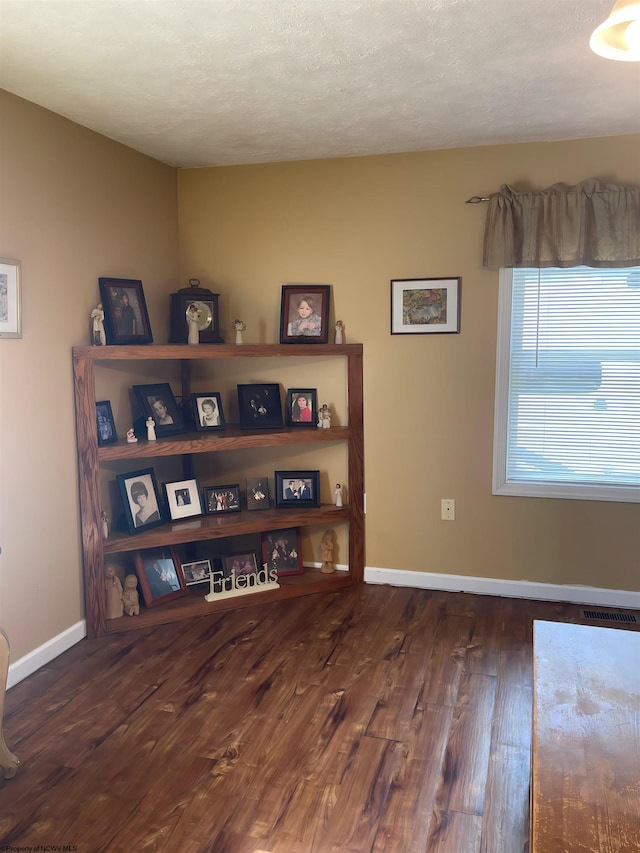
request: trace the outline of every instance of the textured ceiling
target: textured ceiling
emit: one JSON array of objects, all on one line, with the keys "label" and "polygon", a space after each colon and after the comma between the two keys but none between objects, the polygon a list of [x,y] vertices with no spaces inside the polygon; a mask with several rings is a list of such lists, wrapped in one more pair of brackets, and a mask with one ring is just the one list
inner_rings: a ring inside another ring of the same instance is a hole
[{"label": "textured ceiling", "polygon": [[587,45],[592,30],[609,14],[614,0],[45,0],[0,0],[0,87],[169,164],[186,167],[335,157],[528,141],[617,135],[640,131],[640,63],[611,62],[594,55]]}]

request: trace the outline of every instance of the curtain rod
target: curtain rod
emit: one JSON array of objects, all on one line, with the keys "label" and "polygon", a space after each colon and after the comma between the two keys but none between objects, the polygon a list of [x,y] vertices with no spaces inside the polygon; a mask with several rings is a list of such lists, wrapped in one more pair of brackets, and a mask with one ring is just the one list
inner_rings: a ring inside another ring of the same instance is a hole
[{"label": "curtain rod", "polygon": [[489,197],[472,196],[472,197],[466,200],[464,204],[477,204],[490,201]]}]

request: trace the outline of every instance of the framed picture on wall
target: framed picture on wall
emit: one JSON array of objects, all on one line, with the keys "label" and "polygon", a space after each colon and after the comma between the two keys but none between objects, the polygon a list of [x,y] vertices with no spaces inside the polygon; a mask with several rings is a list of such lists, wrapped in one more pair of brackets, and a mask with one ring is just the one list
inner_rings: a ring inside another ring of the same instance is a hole
[{"label": "framed picture on wall", "polygon": [[0,258],[0,338],[22,338],[21,317],[21,261],[5,258]]},{"label": "framed picture on wall", "polygon": [[142,344],[151,343],[153,339],[141,280],[120,279],[101,277],[98,282],[105,315],[105,330],[108,344],[116,345],[129,344]]},{"label": "framed picture on wall", "polygon": [[413,334],[458,333],[460,329],[460,301],[461,277],[439,279],[433,278],[391,280],[391,334]]}]

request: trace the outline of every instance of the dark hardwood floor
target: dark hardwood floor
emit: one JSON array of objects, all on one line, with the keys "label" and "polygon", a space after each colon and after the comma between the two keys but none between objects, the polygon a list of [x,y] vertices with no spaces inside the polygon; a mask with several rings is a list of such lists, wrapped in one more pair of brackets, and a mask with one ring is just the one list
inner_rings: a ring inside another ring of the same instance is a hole
[{"label": "dark hardwood floor", "polygon": [[216,853],[328,853],[335,851],[402,853],[519,853],[528,849],[533,619],[581,622],[579,606],[365,585],[342,592],[281,601],[79,644],[8,692],[4,738],[23,763],[14,779],[0,782],[0,846],[68,845],[79,851],[212,851]]}]

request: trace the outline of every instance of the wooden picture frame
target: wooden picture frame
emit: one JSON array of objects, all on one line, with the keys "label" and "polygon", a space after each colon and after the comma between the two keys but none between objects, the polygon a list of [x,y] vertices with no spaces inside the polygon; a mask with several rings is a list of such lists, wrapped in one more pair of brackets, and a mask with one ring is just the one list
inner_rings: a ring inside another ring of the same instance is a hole
[{"label": "wooden picture frame", "polygon": [[0,338],[22,338],[21,286],[21,261],[7,258],[0,258]]},{"label": "wooden picture frame", "polygon": [[98,447],[117,442],[118,438],[110,401],[109,400],[96,402],[96,417],[97,427]]},{"label": "wooden picture frame", "polygon": [[157,383],[145,385],[136,385],[132,387],[144,419],[151,417],[154,421],[156,436],[160,438],[169,435],[186,432],[186,428],[179,408],[169,383]]},{"label": "wooden picture frame", "polygon": [[257,559],[256,553],[252,551],[247,551],[226,556],[223,558],[224,568],[224,577],[231,577],[234,572],[236,576],[247,575],[257,573],[259,569]]},{"label": "wooden picture frame", "polygon": [[299,388],[295,389],[288,389],[286,409],[288,427],[302,428],[309,427],[316,428],[318,418],[317,389],[308,389]]},{"label": "wooden picture frame", "polygon": [[402,279],[391,281],[391,334],[413,334],[460,333],[460,305],[461,277],[447,278]]},{"label": "wooden picture frame", "polygon": [[195,517],[203,514],[199,485],[197,479],[191,478],[178,481],[163,482],[163,486],[170,520],[175,521]]},{"label": "wooden picture frame", "polygon": [[161,549],[148,549],[134,552],[134,564],[145,603],[150,608],[154,607],[183,596],[187,595],[187,591],[183,571],[173,547]]},{"label": "wooden picture frame", "polygon": [[99,287],[105,315],[105,331],[108,344],[116,345],[153,343],[153,338],[141,279],[140,280],[99,277]]},{"label": "wooden picture frame", "polygon": [[280,343],[326,344],[328,340],[330,299],[330,286],[317,284],[287,284],[282,286],[280,328]]},{"label": "wooden picture frame", "polygon": [[204,488],[204,503],[206,514],[217,514],[235,512],[241,511],[239,483],[230,485],[214,486],[208,486]]},{"label": "wooden picture frame", "polygon": [[301,549],[301,537],[299,528],[287,528],[263,533],[261,535],[262,563],[267,565],[267,570],[276,570],[279,577],[289,575],[298,575],[304,572]]},{"label": "wooden picture frame", "polygon": [[296,507],[320,507],[320,472],[316,470],[287,470],[287,471],[274,471],[275,487],[275,504],[277,508],[285,507],[289,508]]},{"label": "wooden picture frame", "polygon": [[212,570],[211,561],[208,559],[194,561],[181,563],[181,566],[185,581],[187,587],[205,583],[209,586]]},{"label": "wooden picture frame", "polygon": [[244,429],[274,429],[283,428],[283,420],[280,387],[277,383],[269,384],[237,384],[240,427]]},{"label": "wooden picture frame", "polygon": [[122,497],[125,519],[129,533],[134,534],[153,528],[163,523],[160,500],[154,471],[153,467],[123,474],[117,475],[116,480]]},{"label": "wooden picture frame", "polygon": [[268,509],[270,505],[270,494],[268,477],[246,477],[246,492],[247,510],[251,511],[254,510]]},{"label": "wooden picture frame", "polygon": [[220,392],[200,392],[192,395],[191,400],[195,429],[199,431],[207,432],[211,431],[224,430],[226,425]]}]

